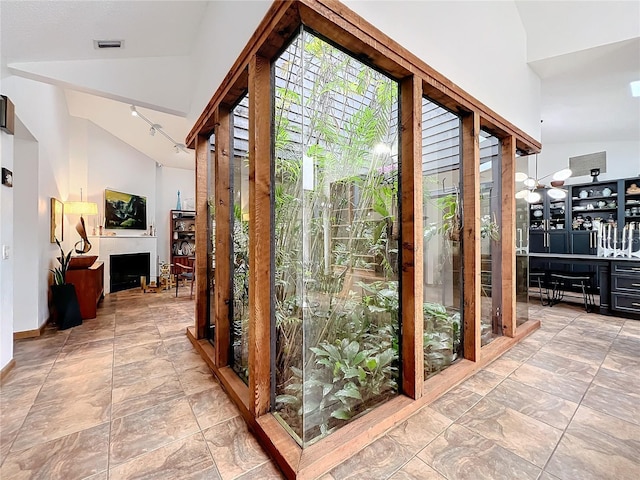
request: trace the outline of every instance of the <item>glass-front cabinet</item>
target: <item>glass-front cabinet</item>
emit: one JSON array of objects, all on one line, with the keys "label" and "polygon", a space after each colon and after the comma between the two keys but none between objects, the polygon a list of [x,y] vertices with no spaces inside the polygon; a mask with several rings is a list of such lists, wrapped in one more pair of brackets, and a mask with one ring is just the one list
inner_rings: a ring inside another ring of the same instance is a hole
[{"label": "glass-front cabinet", "polygon": [[529,204],[529,251],[533,253],[568,253],[567,214],[567,199],[556,199],[549,197],[547,189],[537,189],[536,192],[540,194],[540,200]]}]

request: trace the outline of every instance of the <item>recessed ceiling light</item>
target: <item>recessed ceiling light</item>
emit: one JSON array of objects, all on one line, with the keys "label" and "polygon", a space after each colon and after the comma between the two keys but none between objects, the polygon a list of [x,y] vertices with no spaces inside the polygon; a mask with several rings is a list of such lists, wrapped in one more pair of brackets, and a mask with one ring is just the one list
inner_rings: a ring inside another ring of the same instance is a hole
[{"label": "recessed ceiling light", "polygon": [[636,81],[634,81],[630,82],[630,86],[633,98],[634,97],[640,97],[640,80]]},{"label": "recessed ceiling light", "polygon": [[95,40],[93,41],[94,45],[94,49],[98,49],[124,48],[124,40]]}]

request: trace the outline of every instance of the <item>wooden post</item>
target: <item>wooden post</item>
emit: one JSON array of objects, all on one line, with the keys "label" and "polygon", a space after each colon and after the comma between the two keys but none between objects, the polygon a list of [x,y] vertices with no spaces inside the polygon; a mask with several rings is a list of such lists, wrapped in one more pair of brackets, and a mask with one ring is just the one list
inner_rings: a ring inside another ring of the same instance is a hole
[{"label": "wooden post", "polygon": [[196,230],[195,291],[196,334],[198,339],[206,338],[206,318],[209,299],[207,271],[208,255],[208,181],[208,167],[210,151],[208,136],[198,135],[195,144],[195,171],[196,183],[195,187],[196,205]]},{"label": "wooden post", "polygon": [[516,311],[516,267],[515,244],[515,164],[516,140],[512,135],[502,139],[501,156],[502,189],[501,234],[500,244],[501,246],[502,282],[501,295],[503,336],[515,337],[517,316]]},{"label": "wooden post", "polygon": [[415,399],[422,397],[424,377],[423,338],[423,244],[422,166],[422,85],[419,79],[412,76],[401,81],[401,163],[401,235],[402,315],[402,390],[405,395]]},{"label": "wooden post", "polygon": [[230,310],[232,285],[231,258],[232,233],[230,220],[233,207],[230,180],[230,153],[232,149],[230,142],[230,112],[228,108],[220,106],[218,110],[218,119],[215,126],[215,161],[214,165],[215,179],[215,189],[216,267],[214,276],[215,294],[215,362],[217,367],[221,368],[229,364],[230,336]]},{"label": "wooden post", "polygon": [[462,135],[461,139],[463,147],[462,170],[463,196],[463,260],[464,272],[463,276],[464,306],[463,322],[464,336],[464,358],[473,361],[478,361],[480,357],[481,343],[481,279],[480,206],[479,140],[480,122],[478,113],[474,112],[462,119]]},{"label": "wooden post", "polygon": [[250,210],[249,233],[249,268],[250,272],[249,295],[250,318],[249,323],[249,371],[250,411],[256,417],[268,413],[270,406],[271,333],[271,283],[272,273],[271,250],[272,245],[271,224],[271,86],[270,61],[255,54],[249,62],[249,204]]}]

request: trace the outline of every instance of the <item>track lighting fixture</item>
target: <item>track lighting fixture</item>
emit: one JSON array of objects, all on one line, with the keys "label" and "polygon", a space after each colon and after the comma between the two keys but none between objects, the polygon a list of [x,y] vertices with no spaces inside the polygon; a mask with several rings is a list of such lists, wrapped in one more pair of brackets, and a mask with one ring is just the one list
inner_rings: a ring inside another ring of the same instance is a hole
[{"label": "track lighting fixture", "polygon": [[173,139],[163,130],[161,125],[153,122],[136,110],[135,105],[131,105],[130,108],[132,116],[135,116],[140,118],[149,124],[150,128],[148,133],[153,137],[157,131],[159,133],[167,139],[174,145],[174,149],[176,153],[180,153],[180,151],[187,153],[189,152],[186,147],[183,143],[178,143]]}]

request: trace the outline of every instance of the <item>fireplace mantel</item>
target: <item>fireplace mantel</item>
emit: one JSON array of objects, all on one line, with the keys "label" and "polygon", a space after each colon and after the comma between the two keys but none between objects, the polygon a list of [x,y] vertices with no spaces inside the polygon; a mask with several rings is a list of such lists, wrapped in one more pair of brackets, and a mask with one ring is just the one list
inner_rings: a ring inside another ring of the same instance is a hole
[{"label": "fireplace mantel", "polygon": [[92,247],[91,253],[99,256],[99,260],[104,262],[104,284],[105,294],[110,293],[110,256],[114,255],[132,253],[150,253],[150,272],[151,280],[155,280],[158,272],[157,237],[145,235],[125,235],[112,236],[107,235],[97,236],[89,236]]}]

